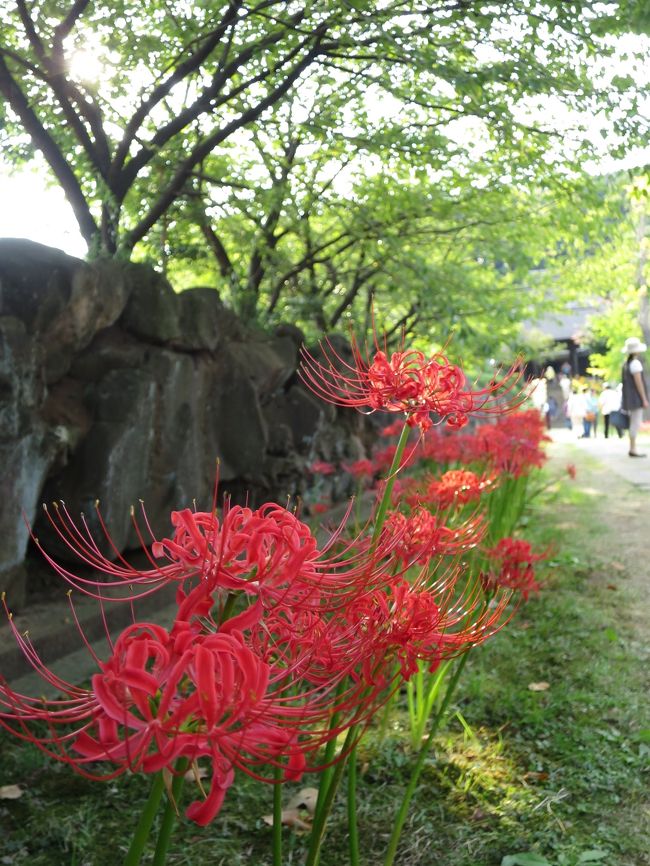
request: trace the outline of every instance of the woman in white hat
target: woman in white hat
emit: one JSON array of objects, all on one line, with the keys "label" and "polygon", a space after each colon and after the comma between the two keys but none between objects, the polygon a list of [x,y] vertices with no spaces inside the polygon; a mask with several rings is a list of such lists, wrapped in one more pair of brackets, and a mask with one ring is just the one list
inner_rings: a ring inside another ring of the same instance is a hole
[{"label": "woman in white hat", "polygon": [[628,357],[622,367],[622,410],[629,414],[630,421],[629,430],[629,457],[645,457],[645,454],[641,454],[636,451],[636,440],[642,420],[643,410],[648,407],[648,391],[644,376],[643,365],[636,355],[646,351],[647,345],[637,338],[633,337],[627,339],[622,350]]}]

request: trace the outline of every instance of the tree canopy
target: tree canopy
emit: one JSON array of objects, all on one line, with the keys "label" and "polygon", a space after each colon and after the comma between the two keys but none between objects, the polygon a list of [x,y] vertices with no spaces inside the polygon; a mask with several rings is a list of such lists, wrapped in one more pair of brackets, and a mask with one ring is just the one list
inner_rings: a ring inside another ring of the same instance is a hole
[{"label": "tree canopy", "polygon": [[[0,0],[0,94],[0,141],[5,157],[20,165],[39,150],[69,200],[91,255],[143,256],[190,283],[209,278],[246,319],[270,322],[288,314],[328,331],[350,317],[367,322],[371,304],[397,328],[422,328],[441,321],[474,344],[497,345],[543,291],[520,292],[523,277],[561,240],[570,223],[580,233],[588,202],[598,200],[598,191],[579,166],[600,147],[587,121],[596,114],[614,130],[610,150],[620,152],[643,138],[648,129],[638,109],[641,94],[633,75],[609,73],[603,63],[618,51],[615,35],[648,29],[647,3],[635,2],[505,0],[497,3],[468,0],[318,0],[296,3],[285,0],[183,0],[172,5],[163,0],[96,2],[89,0]],[[548,111],[563,106],[562,128]]]}]

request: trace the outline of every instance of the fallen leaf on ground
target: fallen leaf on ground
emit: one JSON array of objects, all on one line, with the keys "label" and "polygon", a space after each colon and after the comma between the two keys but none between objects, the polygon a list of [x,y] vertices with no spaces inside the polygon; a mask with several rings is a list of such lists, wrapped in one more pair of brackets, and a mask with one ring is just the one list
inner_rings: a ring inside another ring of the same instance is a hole
[{"label": "fallen leaf on ground", "polygon": [[296,809],[303,807],[311,815],[313,815],[315,811],[318,794],[318,789],[311,787],[307,787],[302,789],[290,799],[287,805],[287,809]]},{"label": "fallen leaf on ground", "polygon": [[549,773],[547,772],[529,771],[524,774],[523,779],[527,781],[542,782],[549,780]]},{"label": "fallen leaf on ground", "polygon": [[17,785],[9,784],[11,785],[0,786],[0,799],[17,799],[21,797],[24,793],[22,789]]},{"label": "fallen leaf on ground", "polygon": [[611,563],[610,564],[610,568],[614,569],[612,570],[621,571],[619,572],[625,571],[625,566],[621,563],[617,562],[613,562]]},{"label": "fallen leaf on ground", "polygon": [[528,684],[528,689],[532,691],[544,691],[550,689],[550,684],[544,680],[539,682],[533,682]]},{"label": "fallen leaf on ground", "polygon": [[[281,817],[281,823],[298,831],[311,831],[311,825],[302,811],[296,808],[282,810]],[[265,815],[262,820],[269,826],[273,826],[273,816],[269,815]]]},{"label": "fallen leaf on ground", "polygon": [[191,767],[185,772],[184,777],[186,781],[191,781],[201,780],[210,777],[210,769],[206,766],[199,766],[195,767]]},{"label": "fallen leaf on ground", "polygon": [[612,584],[608,584],[606,588],[609,590],[615,591],[619,589],[618,588],[616,585]]}]

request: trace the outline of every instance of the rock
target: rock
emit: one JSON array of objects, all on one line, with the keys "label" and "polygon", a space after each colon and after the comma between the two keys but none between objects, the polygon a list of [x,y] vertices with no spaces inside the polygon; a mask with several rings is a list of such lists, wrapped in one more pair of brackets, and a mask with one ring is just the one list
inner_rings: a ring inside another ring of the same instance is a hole
[{"label": "rock", "polygon": [[56,441],[48,435],[46,430],[40,427],[11,442],[0,445],[0,463],[2,470],[0,477],[0,591],[6,591],[14,608],[22,605],[25,595],[25,574],[22,566],[29,539],[29,525],[33,524],[41,502],[41,493],[49,467],[53,461],[57,447]]},{"label": "rock", "polygon": [[206,421],[215,430],[219,451],[218,455],[223,460],[221,476],[224,480],[230,480],[238,477],[251,483],[262,470],[267,446],[267,430],[249,365],[243,370],[238,364],[242,357],[241,345],[237,345],[234,352],[231,346],[216,359],[213,398],[207,412]]},{"label": "rock", "polygon": [[179,335],[173,342],[174,347],[187,351],[205,350],[213,352],[220,346],[224,338],[236,340],[238,333],[238,323],[232,313],[224,307],[216,289],[201,287],[184,290],[177,296],[180,320]]},{"label": "rock", "polygon": [[131,288],[129,300],[121,318],[121,325],[127,331],[143,340],[157,344],[165,344],[180,341],[179,304],[179,297],[165,278],[147,266],[132,264],[128,266],[127,277]]},{"label": "rock", "polygon": [[126,278],[124,264],[107,260],[82,265],[73,272],[71,283],[71,291],[65,307],[44,329],[46,368],[47,383],[56,381],[68,371],[75,355],[89,344],[97,332],[112,325],[122,313],[131,291],[132,286]]},{"label": "rock", "polygon": [[0,240],[0,315],[16,317],[22,321],[29,334],[40,334],[65,309],[72,291],[72,283],[75,271],[85,264],[81,261],[53,248],[27,240],[10,238]]},{"label": "rock", "polygon": [[28,332],[35,340],[41,355],[44,378],[48,383],[56,381],[67,372],[75,354],[87,346],[98,331],[112,324],[121,315],[131,288],[125,277],[125,265],[109,260],[88,264],[48,247],[28,241],[0,240],[0,314],[20,319]]},{"label": "rock", "polygon": [[34,413],[42,401],[45,393],[45,389],[39,365],[38,344],[28,336],[24,322],[16,317],[7,316],[0,318],[0,441],[14,439],[21,436],[32,425]]},{"label": "rock", "polygon": [[[216,290],[199,286],[177,295],[165,279],[146,266],[109,261],[86,263],[32,242],[0,241],[0,504],[0,584],[20,603],[32,580],[35,586],[48,587],[30,561],[27,588],[23,563],[30,539],[20,509],[32,523],[42,500],[64,500],[73,519],[83,512],[100,548],[112,558],[141,545],[130,511],[144,501],[151,530],[159,537],[170,533],[170,512],[186,507],[211,508],[217,467],[222,492],[256,506],[270,500],[282,502],[302,496],[309,480],[304,466],[318,457],[336,462],[361,458],[368,443],[366,418],[351,410],[339,409],[318,399],[298,381],[296,370],[303,333],[293,325],[279,326],[272,335],[249,330],[223,305]],[[64,562],[75,557],[41,516],[35,526],[44,548]],[[350,478],[329,476],[327,498],[347,495]],[[331,338],[337,352],[351,362],[350,345],[342,338]],[[97,499],[113,541],[107,542],[94,507]]]},{"label": "rock", "polygon": [[249,379],[261,401],[264,402],[284,386],[295,373],[296,365],[296,349],[288,338],[258,339],[253,340],[230,342],[229,349],[233,362]]}]

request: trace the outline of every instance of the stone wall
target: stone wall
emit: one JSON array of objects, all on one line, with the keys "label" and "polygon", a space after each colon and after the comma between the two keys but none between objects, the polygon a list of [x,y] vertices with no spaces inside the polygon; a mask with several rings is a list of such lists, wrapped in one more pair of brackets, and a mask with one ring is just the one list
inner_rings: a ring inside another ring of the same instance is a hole
[{"label": "stone wall", "polygon": [[211,288],[195,288],[176,294],[165,279],[147,266],[106,261],[88,263],[26,240],[0,239],[0,590],[6,590],[14,609],[38,587],[39,558],[26,557],[30,544],[28,523],[46,549],[64,561],[70,554],[43,517],[40,503],[63,500],[72,516],[83,512],[92,529],[98,529],[95,508],[97,499],[117,551],[127,551],[140,545],[131,519],[131,506],[143,500],[153,530],[164,535],[169,529],[169,511],[187,506],[210,507],[218,461],[221,491],[256,505],[269,499],[282,501],[304,495],[310,477],[305,469],[314,459],[353,460],[363,457],[371,434],[362,415],[323,404],[301,385],[296,373],[301,334],[293,325],[281,326],[272,335],[247,331]]}]

